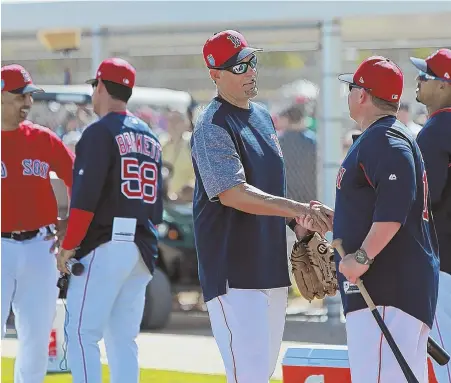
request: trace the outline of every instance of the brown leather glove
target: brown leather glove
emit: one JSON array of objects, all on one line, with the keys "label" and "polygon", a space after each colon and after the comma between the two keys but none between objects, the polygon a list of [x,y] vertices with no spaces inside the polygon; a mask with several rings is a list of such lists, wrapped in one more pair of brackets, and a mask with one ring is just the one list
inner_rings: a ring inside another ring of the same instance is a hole
[{"label": "brown leather glove", "polygon": [[313,233],[304,237],[295,243],[290,256],[292,271],[296,284],[302,296],[311,302],[315,298],[322,299],[327,295],[334,296],[338,290],[338,286],[336,274],[336,266],[334,260],[334,252],[328,241],[317,233]]}]

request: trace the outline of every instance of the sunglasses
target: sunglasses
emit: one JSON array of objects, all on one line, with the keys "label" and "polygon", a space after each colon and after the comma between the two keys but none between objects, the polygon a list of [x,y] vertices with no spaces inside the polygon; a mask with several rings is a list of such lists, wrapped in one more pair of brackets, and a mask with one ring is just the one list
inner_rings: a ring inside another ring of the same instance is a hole
[{"label": "sunglasses", "polygon": [[253,56],[249,61],[240,63],[230,67],[224,68],[224,70],[226,70],[234,74],[239,75],[246,73],[249,67],[253,68],[254,70],[257,66],[258,61],[256,56]]},{"label": "sunglasses", "polygon": [[430,80],[435,80],[442,81],[446,82],[451,83],[451,80],[444,79],[436,76],[435,75],[426,73],[422,71],[419,71],[419,73],[417,77],[419,81],[424,82],[426,82]]},{"label": "sunglasses", "polygon": [[372,90],[355,84],[349,84],[349,92],[351,92],[353,88],[359,89],[363,89],[367,91],[368,91]]},{"label": "sunglasses", "polygon": [[98,86],[99,81],[97,80],[95,80],[91,85],[93,90]]}]

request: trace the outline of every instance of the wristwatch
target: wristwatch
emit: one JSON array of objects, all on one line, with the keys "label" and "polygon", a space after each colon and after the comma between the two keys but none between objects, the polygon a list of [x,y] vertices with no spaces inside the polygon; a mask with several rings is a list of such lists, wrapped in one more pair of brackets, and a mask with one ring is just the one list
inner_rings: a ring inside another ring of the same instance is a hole
[{"label": "wristwatch", "polygon": [[369,258],[365,250],[361,249],[358,249],[354,254],[355,259],[359,264],[366,265],[371,265],[374,261],[374,260]]}]

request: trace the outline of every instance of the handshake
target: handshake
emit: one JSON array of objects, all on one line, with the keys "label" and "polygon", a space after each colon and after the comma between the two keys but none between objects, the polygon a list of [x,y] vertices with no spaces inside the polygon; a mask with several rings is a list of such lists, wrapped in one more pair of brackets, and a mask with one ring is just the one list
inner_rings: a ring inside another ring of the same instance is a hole
[{"label": "handshake", "polygon": [[328,232],[333,230],[333,226],[334,210],[318,201],[312,201],[308,204],[302,203],[297,203],[296,210],[296,221],[298,225],[296,230],[298,236],[298,231],[306,231],[317,232],[324,236]]}]

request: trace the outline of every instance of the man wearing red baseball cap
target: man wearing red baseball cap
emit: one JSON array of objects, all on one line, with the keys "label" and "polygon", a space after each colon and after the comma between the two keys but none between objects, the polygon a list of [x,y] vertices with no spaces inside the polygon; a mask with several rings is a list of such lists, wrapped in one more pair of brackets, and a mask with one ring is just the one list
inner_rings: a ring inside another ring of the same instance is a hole
[{"label": "man wearing red baseball cap", "polygon": [[[418,86],[416,92],[417,100],[428,108],[429,117],[423,128],[418,134],[417,141],[424,159],[431,198],[432,207],[439,245],[440,269],[440,278],[437,310],[432,335],[446,350],[451,351],[451,302],[451,50],[442,48],[438,50],[425,59],[411,58],[412,62],[420,71],[417,77]],[[445,382],[451,383],[451,369],[450,365],[441,366],[434,362],[434,370],[439,383]]]},{"label": "man wearing red baseball cap", "polygon": [[191,140],[192,158],[196,179],[193,204],[194,226],[199,267],[199,277],[213,332],[224,362],[228,382],[252,383],[268,382],[274,370],[279,353],[284,328],[288,288],[291,284],[288,271],[285,217],[289,218],[293,228],[300,234],[300,226],[296,224],[296,217],[308,215],[311,220],[309,228],[322,232],[331,230],[331,218],[306,204],[286,199],[283,155],[271,117],[266,108],[249,100],[257,95],[257,58],[255,53],[261,49],[249,47],[243,35],[236,31],[226,30],[211,36],[204,45],[203,56],[211,78],[215,82],[218,94],[204,110],[197,120]]},{"label": "man wearing red baseball cap", "polygon": [[143,314],[146,288],[152,277],[158,256],[157,233],[156,227],[162,220],[162,167],[161,146],[158,139],[146,123],[127,111],[127,103],[132,94],[136,73],[132,65],[121,58],[111,58],[101,62],[94,79],[88,81],[93,87],[92,99],[94,110],[100,118],[85,129],[76,147],[76,158],[74,166],[74,182],[67,231],[57,258],[58,269],[63,273],[70,274],[67,264],[72,257],[84,265],[84,272],[80,275],[70,277],[67,295],[68,325],[68,355],[74,383],[98,383],[102,382],[99,342],[103,337],[105,342],[112,383],[139,383],[138,349],[135,340],[139,333]]},{"label": "man wearing red baseball cap", "polygon": [[[66,219],[58,219],[57,202],[52,188],[49,172],[54,170],[65,183],[69,194],[72,182],[73,155],[57,136],[47,128],[34,124],[26,119],[33,102],[32,93],[43,90],[33,84],[30,74],[20,65],[14,64],[1,67],[1,146],[2,154],[1,163],[2,185],[1,202],[2,214],[1,315],[2,337],[5,333],[5,325],[12,306],[15,316],[15,326],[18,334],[19,346],[14,372],[15,383],[42,383],[46,374],[48,361],[48,344],[55,314],[58,291],[56,284],[58,279],[54,251],[65,231]],[[47,240],[57,240],[51,245]]]},{"label": "man wearing red baseball cap", "polygon": [[119,58],[111,58],[103,61],[100,65],[96,73],[96,77],[85,82],[91,84],[94,90],[92,100],[94,112],[100,116],[105,116],[110,108],[116,109],[115,104],[127,102],[131,96],[135,82],[136,70],[126,61]]},{"label": "man wearing red baseball cap", "polygon": [[360,277],[417,380],[425,383],[427,375],[427,343],[436,308],[439,264],[425,169],[420,150],[410,130],[396,118],[403,89],[403,73],[395,63],[383,57],[375,56],[363,61],[354,74],[342,74],[338,78],[349,86],[348,103],[351,117],[362,130],[362,134],[356,138],[341,166],[336,179],[336,196],[333,237],[340,238],[347,254],[343,259],[336,253],[339,285],[346,318],[347,341],[352,383],[381,382],[405,382],[406,378],[360,293],[355,281]]}]

